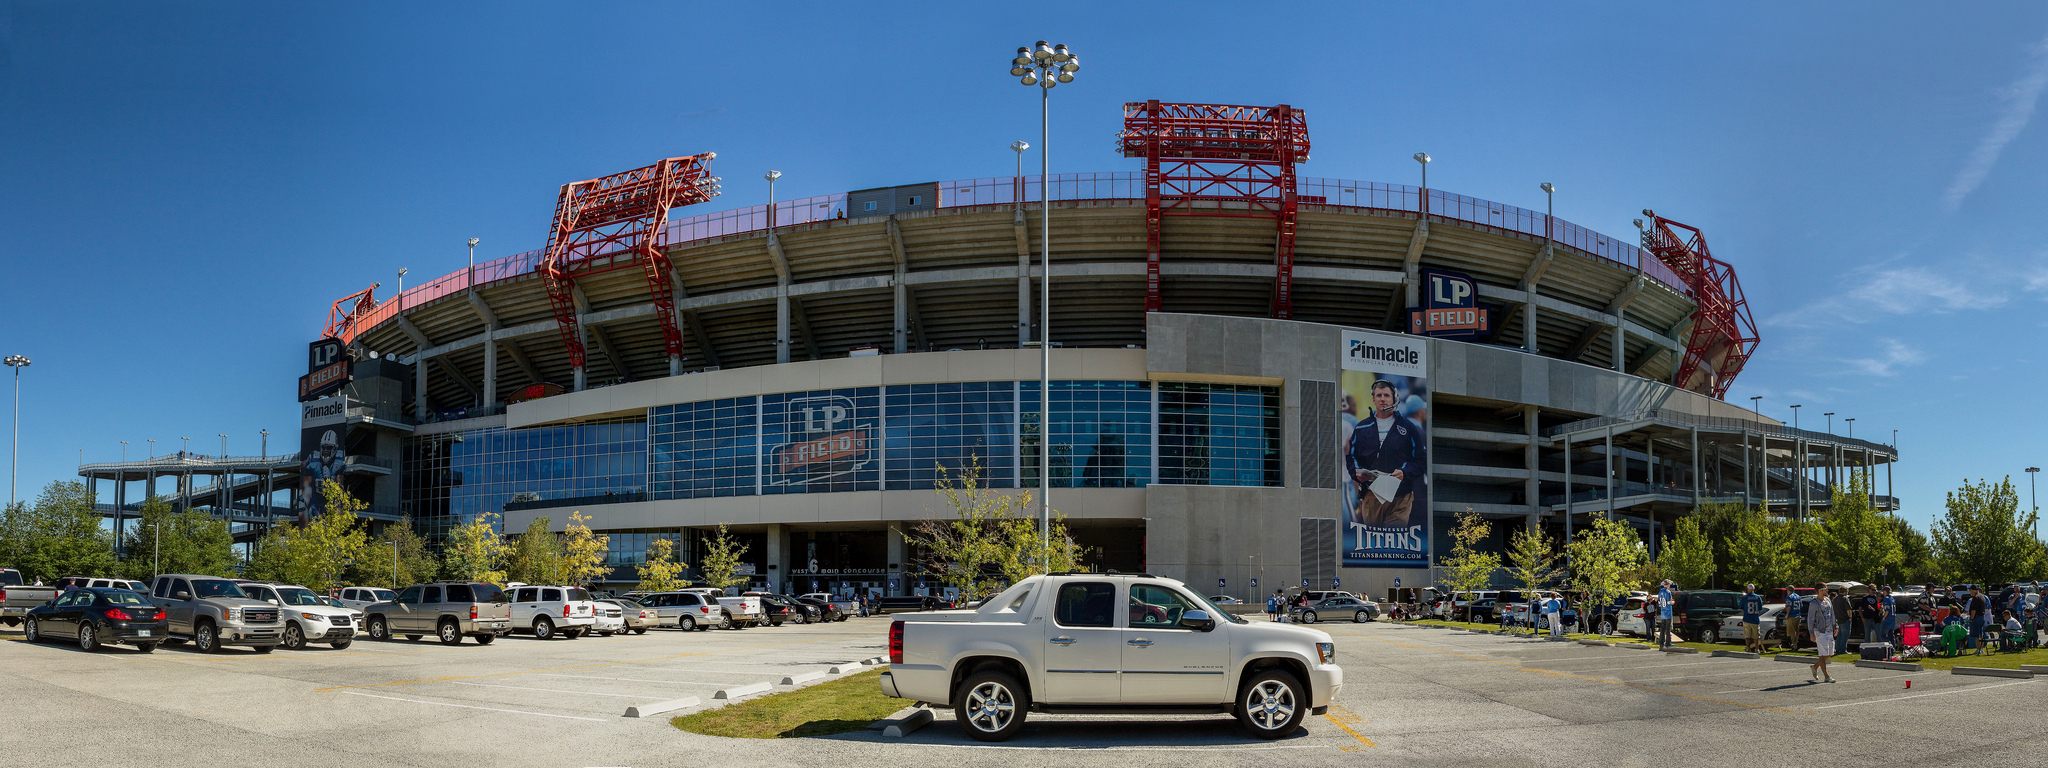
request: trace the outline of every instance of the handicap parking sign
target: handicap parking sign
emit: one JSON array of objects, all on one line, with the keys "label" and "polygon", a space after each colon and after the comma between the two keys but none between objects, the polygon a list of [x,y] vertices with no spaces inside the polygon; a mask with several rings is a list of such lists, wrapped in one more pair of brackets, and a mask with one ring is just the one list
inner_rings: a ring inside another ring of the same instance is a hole
[{"label": "handicap parking sign", "polygon": [[1397,576],[1393,580],[1393,586],[1396,588],[1400,588],[1401,584],[1401,578]]},{"label": "handicap parking sign", "polygon": [[898,581],[893,579],[888,581],[888,588],[891,592],[898,590]]},{"label": "handicap parking sign", "polygon": [[1305,589],[1309,586],[1309,580],[1303,577],[1301,586]]},{"label": "handicap parking sign", "polygon": [[1219,591],[1226,589],[1227,585],[1227,579],[1219,577],[1218,583],[1219,587]]},{"label": "handicap parking sign", "polygon": [[1250,584],[1251,588],[1256,589],[1258,586],[1258,579],[1254,578],[1250,578]]},{"label": "handicap parking sign", "polygon": [[1335,589],[1341,587],[1341,581],[1339,577],[1333,577],[1332,582],[1332,588]]}]

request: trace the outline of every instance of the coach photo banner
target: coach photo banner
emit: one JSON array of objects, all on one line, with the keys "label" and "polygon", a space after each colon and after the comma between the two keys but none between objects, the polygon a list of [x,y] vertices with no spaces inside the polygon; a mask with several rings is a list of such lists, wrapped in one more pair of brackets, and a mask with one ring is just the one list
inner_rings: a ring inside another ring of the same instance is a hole
[{"label": "coach photo banner", "polygon": [[1430,518],[1427,428],[1430,410],[1428,340],[1418,336],[1346,329],[1342,334],[1339,412],[1343,435],[1336,458],[1347,482],[1340,482],[1340,520],[1343,533],[1343,565],[1351,567],[1428,567],[1430,559]]}]

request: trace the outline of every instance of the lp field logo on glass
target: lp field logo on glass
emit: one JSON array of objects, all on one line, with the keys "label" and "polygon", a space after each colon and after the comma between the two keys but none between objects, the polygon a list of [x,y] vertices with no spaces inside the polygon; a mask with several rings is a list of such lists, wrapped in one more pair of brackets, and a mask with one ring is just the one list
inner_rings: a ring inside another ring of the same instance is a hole
[{"label": "lp field logo on glass", "polygon": [[791,428],[790,441],[775,450],[776,483],[783,485],[803,484],[850,473],[865,466],[871,461],[872,425],[854,421],[855,405],[851,398],[837,395],[794,399],[787,404],[787,418]]}]

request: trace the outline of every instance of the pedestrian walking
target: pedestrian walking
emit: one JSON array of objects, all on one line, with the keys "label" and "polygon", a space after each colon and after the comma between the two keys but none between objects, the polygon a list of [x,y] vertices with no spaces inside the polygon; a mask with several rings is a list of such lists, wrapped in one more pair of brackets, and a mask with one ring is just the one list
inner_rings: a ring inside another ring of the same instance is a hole
[{"label": "pedestrian walking", "polygon": [[1788,651],[1800,648],[1799,638],[1804,622],[1805,602],[1802,596],[1789,584],[1785,587],[1784,608],[1781,618],[1783,637],[1783,648]]},{"label": "pedestrian walking", "polygon": [[1661,583],[1657,598],[1658,603],[1659,641],[1659,648],[1669,648],[1672,643],[1673,598],[1672,583],[1668,578]]},{"label": "pedestrian walking", "polygon": [[1741,602],[1742,619],[1746,651],[1760,654],[1764,651],[1760,623],[1764,609],[1763,597],[1756,592],[1756,584],[1747,584]]},{"label": "pedestrian walking", "polygon": [[1817,586],[1807,617],[1811,623],[1816,646],[1816,661],[1810,667],[1810,678],[1816,681],[1834,682],[1828,670],[1829,658],[1836,653],[1836,633],[1839,628],[1836,615],[1836,605],[1831,598],[1827,587],[1824,583]]}]

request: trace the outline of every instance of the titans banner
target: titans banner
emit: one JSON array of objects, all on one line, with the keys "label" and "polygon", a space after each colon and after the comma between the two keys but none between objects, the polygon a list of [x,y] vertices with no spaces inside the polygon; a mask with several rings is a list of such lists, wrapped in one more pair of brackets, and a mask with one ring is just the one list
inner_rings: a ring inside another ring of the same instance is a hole
[{"label": "titans banner", "polygon": [[1428,386],[1428,339],[1402,334],[1347,330],[1343,332],[1339,409],[1342,433],[1338,461],[1347,482],[1340,482],[1343,564],[1352,567],[1428,567],[1430,517],[1427,431],[1430,406]]}]

